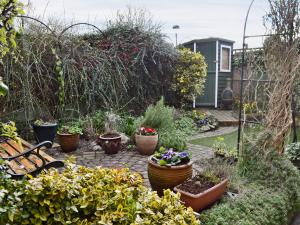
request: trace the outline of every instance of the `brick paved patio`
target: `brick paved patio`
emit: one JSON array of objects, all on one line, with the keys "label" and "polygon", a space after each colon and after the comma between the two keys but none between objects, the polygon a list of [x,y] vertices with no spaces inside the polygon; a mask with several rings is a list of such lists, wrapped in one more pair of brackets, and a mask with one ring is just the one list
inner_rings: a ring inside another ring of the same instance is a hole
[{"label": "brick paved patio", "polygon": [[[101,151],[91,151],[88,143],[81,143],[80,147],[81,151],[77,152],[67,153],[63,153],[58,149],[53,149],[48,152],[57,159],[63,160],[70,156],[75,156],[78,165],[83,165],[89,167],[93,167],[100,166],[112,168],[122,168],[126,167],[133,171],[138,172],[142,175],[145,181],[145,185],[150,186],[149,184],[147,172],[147,162],[148,156],[140,155],[137,151],[133,150],[123,150],[116,154],[112,155],[108,155]],[[212,158],[214,155],[213,151],[208,147],[193,145],[189,145],[189,150],[192,156],[193,161],[204,159]],[[194,165],[194,171],[202,169]],[[83,148],[86,151],[82,151]]]}]

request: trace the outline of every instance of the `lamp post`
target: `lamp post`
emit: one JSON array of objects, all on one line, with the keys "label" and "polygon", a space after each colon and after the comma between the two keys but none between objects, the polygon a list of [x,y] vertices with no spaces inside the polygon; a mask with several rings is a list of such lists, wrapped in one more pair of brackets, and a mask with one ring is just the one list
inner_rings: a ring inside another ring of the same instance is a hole
[{"label": "lamp post", "polygon": [[[178,25],[173,25],[173,27],[172,27],[174,30],[180,29],[180,26]],[[177,46],[177,32],[175,31],[175,46]]]}]

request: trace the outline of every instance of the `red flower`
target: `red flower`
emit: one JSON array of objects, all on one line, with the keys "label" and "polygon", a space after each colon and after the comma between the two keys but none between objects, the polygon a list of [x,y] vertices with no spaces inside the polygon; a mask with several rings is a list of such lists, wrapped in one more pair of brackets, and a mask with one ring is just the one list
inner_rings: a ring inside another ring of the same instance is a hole
[{"label": "red flower", "polygon": [[155,131],[155,129],[151,128],[147,128],[146,127],[145,132],[150,133],[154,133]]},{"label": "red flower", "polygon": [[154,128],[148,127],[144,128],[146,127],[140,127],[139,130],[139,134],[149,136],[156,135],[157,133],[157,132]]}]

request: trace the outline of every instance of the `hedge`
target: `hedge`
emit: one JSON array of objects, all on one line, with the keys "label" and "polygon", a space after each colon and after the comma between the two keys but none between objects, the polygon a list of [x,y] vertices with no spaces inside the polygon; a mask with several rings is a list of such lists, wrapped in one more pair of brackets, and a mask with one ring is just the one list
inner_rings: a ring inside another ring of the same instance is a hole
[{"label": "hedge", "polygon": [[2,175],[0,182],[0,224],[87,224],[102,224],[109,225],[117,224],[124,225],[129,224],[133,225],[142,224],[187,224],[196,225],[200,223],[195,217],[191,208],[187,208],[182,205],[179,200],[179,196],[170,191],[165,191],[165,195],[161,198],[154,192],[150,191],[142,185],[142,178],[139,174],[130,172],[128,169],[115,169],[76,167],[74,168],[69,165],[62,174],[54,169],[42,174],[38,177],[27,180],[19,181],[14,181]]},{"label": "hedge", "polygon": [[216,206],[202,214],[201,219],[205,225],[288,225],[295,212],[299,211],[300,201],[300,177],[299,172],[295,166],[288,160],[274,151],[266,156],[260,152],[259,145],[246,147],[238,164],[238,171],[242,177],[246,182],[243,186],[241,194],[235,199],[228,199],[223,203]]}]

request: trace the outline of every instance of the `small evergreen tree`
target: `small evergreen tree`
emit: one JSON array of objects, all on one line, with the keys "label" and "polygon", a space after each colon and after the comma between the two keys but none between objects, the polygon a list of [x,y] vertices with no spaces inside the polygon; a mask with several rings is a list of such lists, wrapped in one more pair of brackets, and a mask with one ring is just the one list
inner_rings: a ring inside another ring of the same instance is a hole
[{"label": "small evergreen tree", "polygon": [[173,78],[172,88],[177,94],[179,98],[181,103],[184,103],[193,99],[193,96],[201,95],[203,91],[207,72],[207,67],[204,56],[197,52],[193,52],[187,48],[183,48],[179,50],[180,55]]}]

